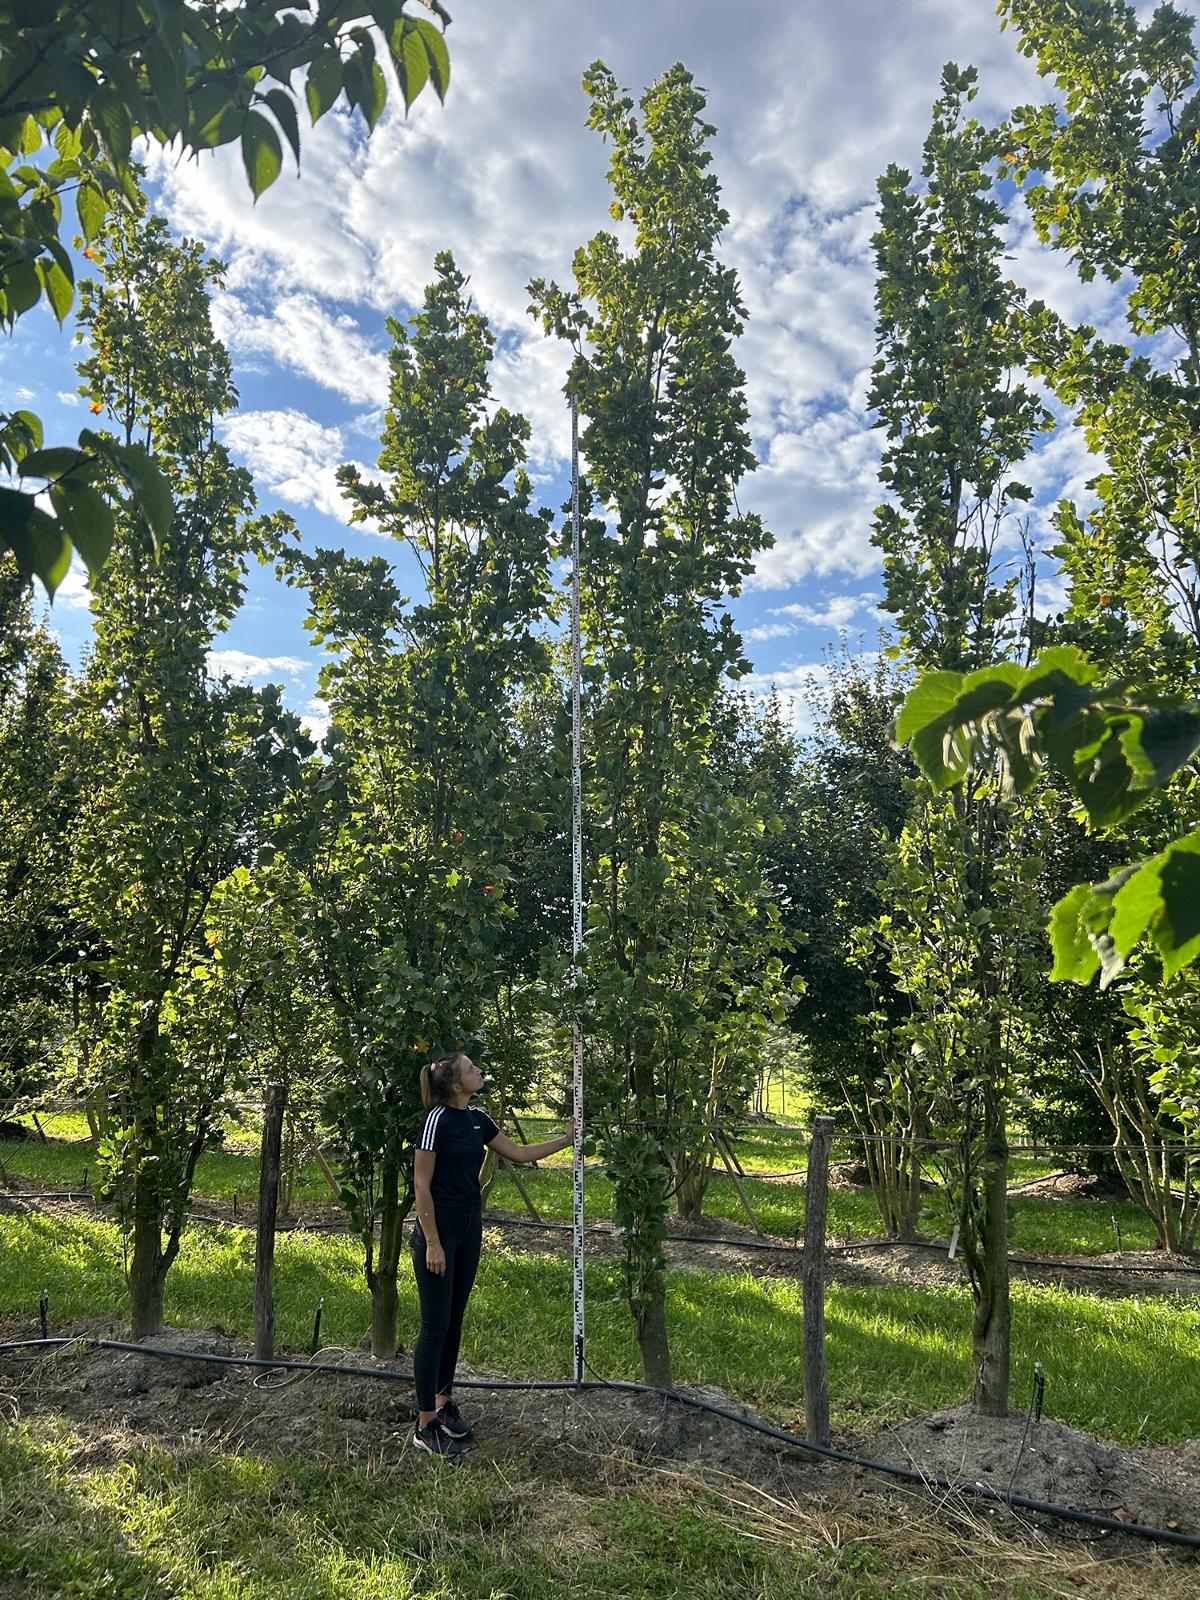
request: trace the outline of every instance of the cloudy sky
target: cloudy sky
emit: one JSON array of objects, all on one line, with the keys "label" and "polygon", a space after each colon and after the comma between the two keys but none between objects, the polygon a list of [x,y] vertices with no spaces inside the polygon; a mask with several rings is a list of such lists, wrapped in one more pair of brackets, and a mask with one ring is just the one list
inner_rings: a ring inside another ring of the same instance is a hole
[{"label": "cloudy sky", "polygon": [[[568,436],[561,349],[541,339],[527,313],[526,283],[537,274],[568,281],[573,248],[607,224],[606,148],[585,126],[581,73],[598,56],[635,92],[678,59],[706,90],[729,223],[723,252],[739,272],[751,319],[740,346],[760,467],[741,492],[742,507],[761,511],[776,540],[733,608],[756,668],[755,684],[799,685],[844,628],[854,649],[874,647],[881,584],[869,537],[879,446],[864,404],[873,344],[871,248],[876,177],[890,161],[916,168],[943,62],[974,63],[982,74],[976,112],[987,119],[1047,92],[998,25],[991,0],[724,0],[456,0],[449,37],[454,77],[444,108],[426,92],[406,119],[394,98],[369,144],[356,120],[336,111],[305,136],[300,180],[290,171],[253,207],[234,147],[186,164],[151,156],[152,197],[177,230],[201,239],[230,265],[213,317],[233,356],[242,409],[224,425],[233,453],[251,468],[262,505],[292,512],[307,542],[378,553],[379,538],[345,528],[333,473],[341,461],[373,462],[386,390],[386,316],[403,316],[419,297],[437,249],[451,247],[499,337],[495,393],[533,421],[535,474],[546,504],[563,504]],[[293,705],[308,706],[315,692],[317,659],[305,641],[299,597],[257,573],[245,611],[221,643],[218,664],[242,677],[283,682]],[[71,437],[82,421],[69,339],[39,310],[0,351],[0,375],[43,414],[49,437]],[[1071,317],[1116,324],[1120,299],[1106,286],[1083,290],[1033,241],[1018,205],[1010,226],[1014,275]],[[1041,509],[1083,489],[1089,464],[1067,431],[1045,446],[1030,471]],[[67,651],[76,660],[89,631],[85,589],[74,573],[52,614]]]}]

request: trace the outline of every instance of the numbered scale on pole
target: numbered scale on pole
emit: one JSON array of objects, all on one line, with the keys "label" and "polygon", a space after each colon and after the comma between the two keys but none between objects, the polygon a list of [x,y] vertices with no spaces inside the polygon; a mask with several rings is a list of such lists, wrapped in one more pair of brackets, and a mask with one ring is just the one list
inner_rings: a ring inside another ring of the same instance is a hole
[{"label": "numbered scale on pole", "polygon": [[575,396],[571,401],[571,507],[572,529],[571,627],[571,701],[572,723],[571,781],[572,819],[572,941],[573,1137],[573,1199],[572,1224],[574,1382],[583,1382],[585,1337],[584,1260],[583,1087],[583,1028],[579,1001],[583,935],[581,744],[580,529],[580,497],[578,440],[578,405]]}]

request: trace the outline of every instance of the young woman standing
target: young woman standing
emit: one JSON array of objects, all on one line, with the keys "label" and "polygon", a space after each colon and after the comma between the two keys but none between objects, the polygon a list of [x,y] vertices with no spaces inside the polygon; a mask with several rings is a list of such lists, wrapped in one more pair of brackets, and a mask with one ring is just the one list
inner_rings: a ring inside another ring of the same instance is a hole
[{"label": "young woman standing", "polygon": [[413,1358],[419,1415],[412,1446],[435,1455],[455,1455],[471,1434],[453,1399],[452,1389],[465,1310],[478,1267],[482,1234],[480,1172],[486,1146],[513,1163],[529,1163],[562,1150],[573,1142],[569,1132],[536,1145],[518,1145],[508,1138],[485,1112],[468,1104],[483,1085],[483,1073],[469,1056],[456,1052],[423,1066],[420,1092],[428,1113],[416,1149],[414,1183],[418,1224],[412,1235],[411,1246],[420,1303],[420,1328]]}]

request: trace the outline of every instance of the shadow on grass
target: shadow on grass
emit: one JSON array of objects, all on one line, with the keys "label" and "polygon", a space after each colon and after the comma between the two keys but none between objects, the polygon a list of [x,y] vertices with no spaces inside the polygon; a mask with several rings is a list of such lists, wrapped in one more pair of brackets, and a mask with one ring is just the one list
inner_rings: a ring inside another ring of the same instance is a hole
[{"label": "shadow on grass", "polygon": [[115,1508],[99,1506],[71,1462],[84,1442],[40,1418],[36,1433],[28,1426],[5,1427],[0,1433],[0,1492],[4,1514],[0,1528],[0,1580],[14,1580],[25,1600],[93,1600],[100,1595],[116,1600],[140,1600],[149,1594],[175,1594],[173,1562],[166,1553],[158,1559],[137,1549]]}]

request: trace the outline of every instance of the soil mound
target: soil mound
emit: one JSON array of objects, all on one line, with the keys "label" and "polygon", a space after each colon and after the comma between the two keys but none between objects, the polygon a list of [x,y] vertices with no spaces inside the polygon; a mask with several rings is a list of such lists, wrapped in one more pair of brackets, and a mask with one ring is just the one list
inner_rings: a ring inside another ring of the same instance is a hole
[{"label": "soil mound", "polygon": [[863,1448],[866,1455],[895,1465],[909,1467],[929,1477],[983,1485],[1001,1494],[1010,1493],[1144,1524],[1200,1533],[1200,1440],[1172,1448],[1132,1449],[1099,1440],[1046,1417],[1028,1426],[1024,1413],[1000,1419],[981,1417],[965,1406],[938,1412],[889,1431]]}]

